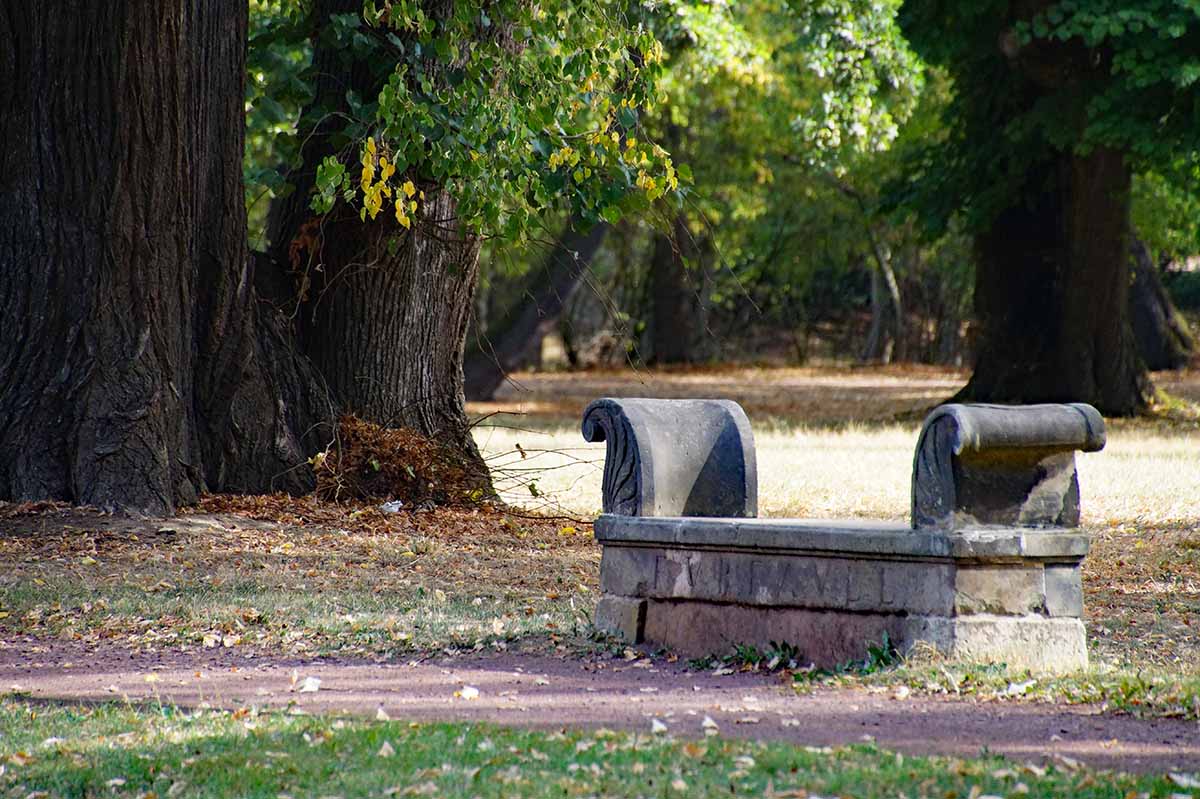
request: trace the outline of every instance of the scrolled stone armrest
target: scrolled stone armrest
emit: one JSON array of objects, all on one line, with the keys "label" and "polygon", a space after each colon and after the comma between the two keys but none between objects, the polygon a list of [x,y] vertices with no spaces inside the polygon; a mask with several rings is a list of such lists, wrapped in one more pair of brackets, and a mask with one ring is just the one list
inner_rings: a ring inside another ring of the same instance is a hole
[{"label": "scrolled stone armrest", "polygon": [[757,515],[757,485],[755,447],[749,421],[740,404],[726,400],[660,399],[601,399],[594,401],[584,410],[581,433],[588,442],[607,441],[603,481],[603,512],[631,516],[680,516],[753,517]]},{"label": "scrolled stone armrest", "polygon": [[1079,492],[1074,451],[1095,452],[1105,446],[1105,429],[1102,417],[1092,406],[1078,403],[1017,406],[974,404],[951,404],[938,407],[926,418],[917,444],[912,479],[912,528],[958,529],[973,526],[998,524],[1029,527],[1076,527],[1080,521]]}]

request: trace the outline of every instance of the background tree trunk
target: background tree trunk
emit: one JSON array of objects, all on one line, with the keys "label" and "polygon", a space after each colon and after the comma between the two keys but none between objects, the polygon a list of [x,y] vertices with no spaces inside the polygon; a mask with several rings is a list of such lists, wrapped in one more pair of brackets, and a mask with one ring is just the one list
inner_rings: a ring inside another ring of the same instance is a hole
[{"label": "background tree trunk", "polygon": [[[977,260],[975,303],[981,330],[975,372],[961,395],[975,400],[1007,402],[1080,401],[1091,403],[1107,415],[1133,415],[1147,406],[1154,390],[1138,354],[1128,314],[1131,170],[1122,151],[1096,146],[1083,156],[1069,146],[1050,146],[1050,152],[1025,166],[1009,206],[976,238]],[[1006,59],[1012,79],[1021,85],[1021,111],[1050,100],[1058,107],[1084,107],[1094,82],[1103,82],[1111,70],[1110,53],[1090,49],[1079,40],[1034,42],[1016,47],[1016,36],[998,43],[997,57]],[[1032,0],[1014,5],[1015,20],[1028,21],[1051,5],[1050,0]],[[1009,119],[997,118],[995,124],[1007,124]]]},{"label": "background tree trunk", "polygon": [[246,5],[228,0],[184,6],[145,1],[64,7],[63,3],[11,4],[0,19],[0,271],[0,430],[0,499],[52,499],[165,514],[205,490],[304,489],[310,475],[293,468],[304,460],[319,394],[270,319],[259,319],[246,243],[241,173]]},{"label": "background tree trunk", "polygon": [[1196,344],[1186,320],[1178,313],[1162,282],[1159,272],[1145,244],[1136,237],[1132,237],[1130,254],[1133,277],[1129,297],[1129,312],[1139,355],[1150,370],[1180,369],[1187,366],[1196,353]]},{"label": "background tree trunk", "polygon": [[382,425],[412,428],[448,446],[485,484],[487,471],[471,435],[465,411],[462,378],[464,345],[478,273],[479,240],[458,223],[454,200],[437,185],[420,185],[426,195],[411,231],[400,227],[386,206],[375,220],[360,221],[357,210],[342,205],[318,221],[309,207],[317,166],[329,155],[342,157],[357,175],[357,144],[340,149],[341,131],[352,110],[346,98],[348,90],[367,100],[376,98],[385,76],[374,63],[352,59],[332,35],[321,35],[332,14],[361,13],[361,0],[317,0],[314,6],[313,60],[316,82],[314,101],[301,117],[302,167],[290,176],[296,190],[271,209],[270,234],[275,261],[286,262],[292,243],[305,231],[310,237],[300,265],[306,284],[298,305],[301,347],[326,382],[339,410]]},{"label": "background tree trunk", "polygon": [[866,340],[860,358],[860,362],[888,364],[903,359],[903,341],[902,308],[899,284],[892,268],[890,256],[882,252],[876,243],[872,242],[875,252],[876,266],[870,269],[871,289],[871,321]]},{"label": "background tree trunk", "polygon": [[490,400],[509,373],[529,366],[535,359],[545,335],[558,324],[565,307],[602,244],[609,226],[602,222],[581,233],[574,223],[569,225],[552,248],[541,267],[529,273],[514,305],[503,313],[499,321],[480,332],[474,345],[470,347],[464,365],[464,388],[467,399],[482,401]]},{"label": "background tree trunk", "polygon": [[1111,415],[1130,415],[1144,408],[1152,391],[1136,349],[1128,314],[1129,269],[1128,246],[1130,171],[1121,153],[1098,147],[1086,156],[1061,155],[1046,187],[1032,202],[1017,204],[1001,213],[977,239],[976,312],[981,330],[975,372],[960,396],[975,401],[1016,402],[1084,401]]},{"label": "background tree trunk", "polygon": [[679,211],[674,218],[670,235],[660,232],[655,233],[651,267],[651,301],[652,309],[650,337],[651,362],[657,364],[685,364],[695,361],[695,342],[697,338],[697,290],[689,273],[688,263],[695,265],[698,249],[683,213]]}]

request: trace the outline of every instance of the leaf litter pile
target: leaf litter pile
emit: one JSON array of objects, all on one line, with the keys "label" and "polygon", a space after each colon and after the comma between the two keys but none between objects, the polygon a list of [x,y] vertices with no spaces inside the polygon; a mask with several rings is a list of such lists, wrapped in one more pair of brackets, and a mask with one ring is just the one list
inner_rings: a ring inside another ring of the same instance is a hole
[{"label": "leaf litter pile", "polygon": [[488,506],[385,513],[373,502],[324,502],[314,497],[214,495],[203,497],[198,506],[170,520],[138,520],[52,503],[0,504],[0,633],[55,636],[89,645],[107,643],[138,650],[190,647],[237,647],[275,653],[370,655],[417,651],[560,646],[562,638],[585,630],[596,599],[599,553],[586,525],[547,518],[529,518]]},{"label": "leaf litter pile", "polygon": [[316,477],[316,493],[319,498],[332,502],[375,499],[398,500],[408,506],[455,506],[474,505],[485,499],[487,478],[469,469],[444,446],[409,428],[387,428],[350,416],[343,416],[339,421],[337,438],[326,451],[319,453],[310,460]]}]

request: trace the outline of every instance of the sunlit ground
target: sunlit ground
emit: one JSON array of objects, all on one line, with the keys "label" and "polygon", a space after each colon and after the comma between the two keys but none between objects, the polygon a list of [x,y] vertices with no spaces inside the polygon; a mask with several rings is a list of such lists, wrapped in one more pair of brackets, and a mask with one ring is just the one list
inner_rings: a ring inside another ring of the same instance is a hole
[{"label": "sunlit ground", "polygon": [[[754,430],[757,449],[760,515],[775,517],[908,519],[912,460],[921,418],[937,401],[954,393],[963,375],[925,370],[858,370],[734,370],[713,373],[707,381],[702,374],[612,373],[569,380],[560,375],[521,375],[489,409],[520,414],[491,416],[477,431],[477,439],[494,469],[505,498],[516,504],[588,519],[600,511],[604,444],[588,445],[579,434],[578,415],[588,400],[597,396],[712,396],[743,400]],[[1100,453],[1078,455],[1084,527],[1093,534],[1091,554],[1085,562],[1085,586],[1090,648],[1095,662],[1132,666],[1150,664],[1190,673],[1200,670],[1200,430],[1193,421],[1110,420],[1107,447]],[[1175,395],[1195,399],[1200,378],[1195,373],[1159,377]]]}]

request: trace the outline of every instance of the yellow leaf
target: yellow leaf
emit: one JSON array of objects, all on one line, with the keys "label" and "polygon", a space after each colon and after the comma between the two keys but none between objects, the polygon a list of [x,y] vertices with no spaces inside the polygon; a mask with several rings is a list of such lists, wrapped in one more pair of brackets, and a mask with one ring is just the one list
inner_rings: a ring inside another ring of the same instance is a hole
[{"label": "yellow leaf", "polygon": [[416,193],[416,188],[412,181],[408,180],[402,185],[402,189],[409,198],[412,198]]}]

